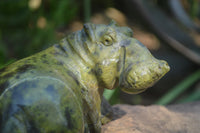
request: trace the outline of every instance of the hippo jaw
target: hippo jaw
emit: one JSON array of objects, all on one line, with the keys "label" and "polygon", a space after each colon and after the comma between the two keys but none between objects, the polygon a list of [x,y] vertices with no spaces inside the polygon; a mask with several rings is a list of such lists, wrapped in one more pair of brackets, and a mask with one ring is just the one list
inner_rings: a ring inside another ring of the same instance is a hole
[{"label": "hippo jaw", "polygon": [[167,73],[170,69],[166,61],[162,60],[159,60],[153,57],[149,51],[145,46],[135,39],[132,39],[132,45],[128,45],[126,48],[125,59],[123,66],[123,70],[119,78],[119,85],[122,90],[123,91],[130,94],[136,94],[144,91],[148,88],[152,86]]},{"label": "hippo jaw", "polygon": [[138,62],[135,64],[129,65],[124,71],[123,76],[124,74],[122,81],[123,81],[120,86],[124,92],[132,94],[136,94],[145,91],[145,90],[153,85],[160,79],[169,71],[169,67],[167,63],[167,62],[161,60],[153,59],[153,60],[145,62]]}]

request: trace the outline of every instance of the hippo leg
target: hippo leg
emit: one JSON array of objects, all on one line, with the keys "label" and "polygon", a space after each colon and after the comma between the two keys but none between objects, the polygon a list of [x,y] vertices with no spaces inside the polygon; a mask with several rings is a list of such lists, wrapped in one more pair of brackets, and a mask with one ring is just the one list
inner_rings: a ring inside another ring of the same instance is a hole
[{"label": "hippo leg", "polygon": [[109,101],[105,101],[107,100],[103,97],[102,96],[101,107],[101,121],[102,125],[103,125],[109,122],[113,119],[112,117],[113,111],[111,105],[107,102]]}]

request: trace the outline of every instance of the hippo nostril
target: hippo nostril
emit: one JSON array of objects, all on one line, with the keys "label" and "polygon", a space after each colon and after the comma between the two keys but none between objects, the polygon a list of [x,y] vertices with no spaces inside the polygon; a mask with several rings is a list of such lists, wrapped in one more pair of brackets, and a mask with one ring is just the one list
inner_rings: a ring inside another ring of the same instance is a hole
[{"label": "hippo nostril", "polygon": [[161,60],[159,65],[159,69],[164,70],[167,72],[168,72],[170,68],[167,62],[163,60]]}]

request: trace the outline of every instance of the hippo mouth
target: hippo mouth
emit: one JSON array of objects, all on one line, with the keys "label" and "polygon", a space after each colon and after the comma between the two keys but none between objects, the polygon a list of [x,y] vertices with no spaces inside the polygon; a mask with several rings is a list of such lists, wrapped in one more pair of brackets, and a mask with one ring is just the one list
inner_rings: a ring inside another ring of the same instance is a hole
[{"label": "hippo mouth", "polygon": [[153,85],[169,71],[169,68],[168,63],[162,60],[158,60],[154,58],[153,58],[146,61],[142,61],[134,63],[128,64],[124,64],[124,68],[123,72],[120,77],[120,88],[125,92],[131,94],[136,94],[145,91],[145,90]]}]

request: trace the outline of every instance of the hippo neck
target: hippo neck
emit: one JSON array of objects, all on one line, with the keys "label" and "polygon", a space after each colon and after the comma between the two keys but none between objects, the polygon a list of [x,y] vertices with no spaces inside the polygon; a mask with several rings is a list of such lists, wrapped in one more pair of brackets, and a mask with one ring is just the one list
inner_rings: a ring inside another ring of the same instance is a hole
[{"label": "hippo neck", "polygon": [[[69,35],[60,42],[61,49],[64,51],[67,56],[68,59],[67,60],[68,64],[74,64],[74,65],[78,64],[81,65],[76,67],[80,69],[79,71],[84,71],[84,74],[82,72],[78,72],[84,75],[84,76],[80,76],[83,77],[86,79],[77,79],[82,81],[80,82],[88,89],[98,89],[98,92],[101,98],[104,88],[100,87],[98,82],[97,79],[95,69],[95,62],[94,62],[90,53],[88,49],[87,38],[87,36],[83,30],[81,30]],[[85,80],[91,80],[92,83],[91,84],[87,81],[84,82],[86,83],[81,82]],[[78,75],[76,75],[76,72],[73,72],[78,70],[73,70],[75,71],[71,71],[78,77],[81,77]],[[88,76],[86,77],[85,75],[86,75]]]},{"label": "hippo neck", "polygon": [[76,55],[76,59],[79,60],[83,61],[85,65],[90,67],[93,68],[94,66],[93,60],[92,59],[89,53],[88,49],[88,45],[86,43],[86,38],[85,34],[82,30],[80,31],[74,32],[74,33],[69,35],[60,42],[60,44],[62,48],[68,56],[70,58],[75,57]]},{"label": "hippo neck", "polygon": [[[85,32],[81,30],[81,31],[74,32],[74,33],[69,35],[61,41],[59,45],[60,47],[59,49],[65,52],[67,58],[66,59],[67,65],[71,65],[68,68],[71,66],[76,66],[76,68],[72,68],[70,71],[77,77],[81,77],[83,79],[78,79],[83,85],[85,88],[90,89],[98,89],[100,95],[102,95],[103,91],[102,88],[99,88],[97,79],[95,71],[95,65],[88,49],[87,40]],[[89,83],[88,80],[90,80],[94,83]],[[77,70],[80,75],[77,75]],[[85,81],[83,80],[87,80],[88,81]]]}]

